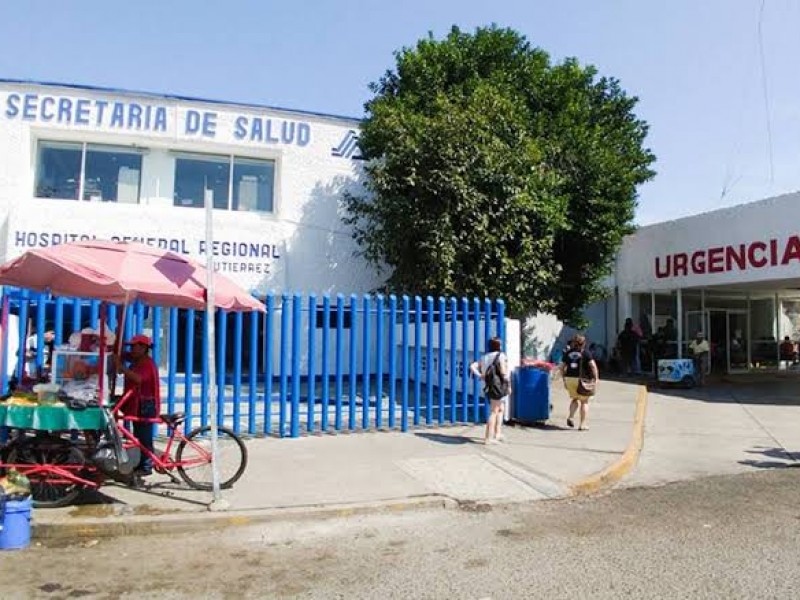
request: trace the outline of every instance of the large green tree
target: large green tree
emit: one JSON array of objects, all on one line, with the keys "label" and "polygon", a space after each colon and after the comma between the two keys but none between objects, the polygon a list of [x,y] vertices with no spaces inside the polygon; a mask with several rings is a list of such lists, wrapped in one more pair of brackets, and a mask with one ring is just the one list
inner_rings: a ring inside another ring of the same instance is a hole
[{"label": "large green tree", "polygon": [[571,59],[554,65],[545,51],[534,47],[518,32],[493,26],[466,33],[454,28],[442,41],[430,37],[396,53],[396,67],[370,86],[375,96],[367,102],[359,143],[366,162],[366,194],[347,196],[348,218],[365,256],[376,265],[388,268],[386,290],[401,293],[498,297],[506,299],[511,314],[521,316],[542,309],[577,324],[582,307],[599,297],[601,280],[609,271],[622,237],[632,230],[637,186],[652,177],[653,154],[643,146],[648,126],[632,112],[638,99],[627,96],[615,79],[597,76],[597,70]]}]

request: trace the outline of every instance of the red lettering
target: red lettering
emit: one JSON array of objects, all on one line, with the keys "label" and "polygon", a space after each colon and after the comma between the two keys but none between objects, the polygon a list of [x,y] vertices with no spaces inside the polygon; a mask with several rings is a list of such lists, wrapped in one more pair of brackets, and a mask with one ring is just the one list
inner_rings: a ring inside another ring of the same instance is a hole
[{"label": "red lettering", "polygon": [[800,238],[796,235],[789,238],[786,245],[781,263],[783,266],[794,260],[800,261]]},{"label": "red lettering", "polygon": [[665,267],[662,271],[661,266],[660,256],[655,258],[655,270],[657,278],[665,278],[670,276],[671,268],[671,256],[665,256]]},{"label": "red lettering", "polygon": [[724,247],[716,247],[708,249],[708,273],[715,273],[724,272],[725,268],[724,263],[725,258],[724,255]]},{"label": "red lettering", "polygon": [[739,270],[746,270],[746,248],[745,244],[740,244],[738,248],[738,253],[736,248],[732,246],[727,246],[725,250],[725,270],[729,271],[733,270],[733,263],[735,262]]},{"label": "red lettering", "polygon": [[770,239],[770,264],[773,266],[777,266],[778,262],[778,240],[774,239]]},{"label": "red lettering", "polygon": [[[748,252],[748,260],[751,266],[755,268],[765,267],[768,261],[764,254],[767,248],[766,244],[763,242],[754,242],[749,245]],[[756,257],[756,250],[761,253],[760,257]]]},{"label": "red lettering", "polygon": [[705,251],[697,251],[692,254],[691,259],[691,269],[694,274],[705,274],[706,272]]},{"label": "red lettering", "polygon": [[688,264],[688,257],[686,253],[678,253],[673,256],[673,266],[674,276],[678,276],[682,275],[684,276],[688,275],[687,262]]}]

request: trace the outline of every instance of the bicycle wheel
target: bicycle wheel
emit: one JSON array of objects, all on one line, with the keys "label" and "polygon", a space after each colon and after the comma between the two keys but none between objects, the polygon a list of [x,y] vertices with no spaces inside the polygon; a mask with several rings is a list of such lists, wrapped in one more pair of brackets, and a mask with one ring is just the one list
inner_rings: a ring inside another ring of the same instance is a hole
[{"label": "bicycle wheel", "polygon": [[[29,465],[50,465],[66,467],[70,467],[70,472],[77,473],[85,464],[85,458],[83,453],[69,442],[65,440],[48,440],[43,442],[36,439],[16,444],[9,450],[7,460],[8,464]],[[85,486],[77,483],[67,482],[53,482],[54,477],[46,474],[29,475],[33,505],[36,508],[55,508],[70,505],[80,494]]]},{"label": "bicycle wheel", "polygon": [[[207,490],[212,490],[211,449],[210,426],[195,428],[178,446],[176,454],[176,459],[179,464],[177,468],[178,472],[187,484],[196,489]],[[229,488],[242,476],[247,464],[247,450],[243,442],[234,432],[227,428],[219,427],[217,440],[218,458],[217,462],[221,488]]]}]

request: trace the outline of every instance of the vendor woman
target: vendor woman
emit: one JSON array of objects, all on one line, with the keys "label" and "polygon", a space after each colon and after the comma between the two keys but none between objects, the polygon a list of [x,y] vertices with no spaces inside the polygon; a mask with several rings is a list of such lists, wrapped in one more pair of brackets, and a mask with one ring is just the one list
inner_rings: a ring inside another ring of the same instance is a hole
[{"label": "vendor woman", "polygon": [[[147,335],[136,335],[126,343],[131,348],[123,356],[123,363],[118,370],[124,375],[124,393],[133,392],[123,411],[126,415],[138,417],[144,419],[154,419],[159,416],[160,406],[160,385],[158,370],[154,361],[149,354],[153,343]],[[135,421],[133,425],[134,434],[144,448],[154,452],[153,437],[154,426],[152,422]],[[145,476],[152,474],[152,460],[143,452],[137,471],[138,475]],[[123,366],[125,362],[129,363],[127,367]]]}]

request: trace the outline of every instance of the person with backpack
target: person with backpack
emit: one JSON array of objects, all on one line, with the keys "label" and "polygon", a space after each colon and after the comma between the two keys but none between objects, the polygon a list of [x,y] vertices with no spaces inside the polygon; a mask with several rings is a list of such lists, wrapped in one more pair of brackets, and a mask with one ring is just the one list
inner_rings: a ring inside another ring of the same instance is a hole
[{"label": "person with backpack", "polygon": [[568,351],[564,355],[561,370],[563,381],[571,401],[567,426],[574,427],[574,416],[580,407],[580,419],[579,430],[587,430],[588,404],[591,397],[595,394],[599,375],[596,363],[591,354],[585,349],[586,339],[583,335],[577,334],[572,337]]},{"label": "person with backpack", "polygon": [[474,376],[482,378],[484,382],[484,392],[490,402],[490,409],[487,421],[484,440],[485,444],[500,442],[504,439],[501,430],[503,418],[504,403],[508,401],[511,390],[511,382],[510,371],[507,357],[502,351],[502,340],[498,337],[494,337],[488,341],[489,351],[470,365],[470,370]]}]

